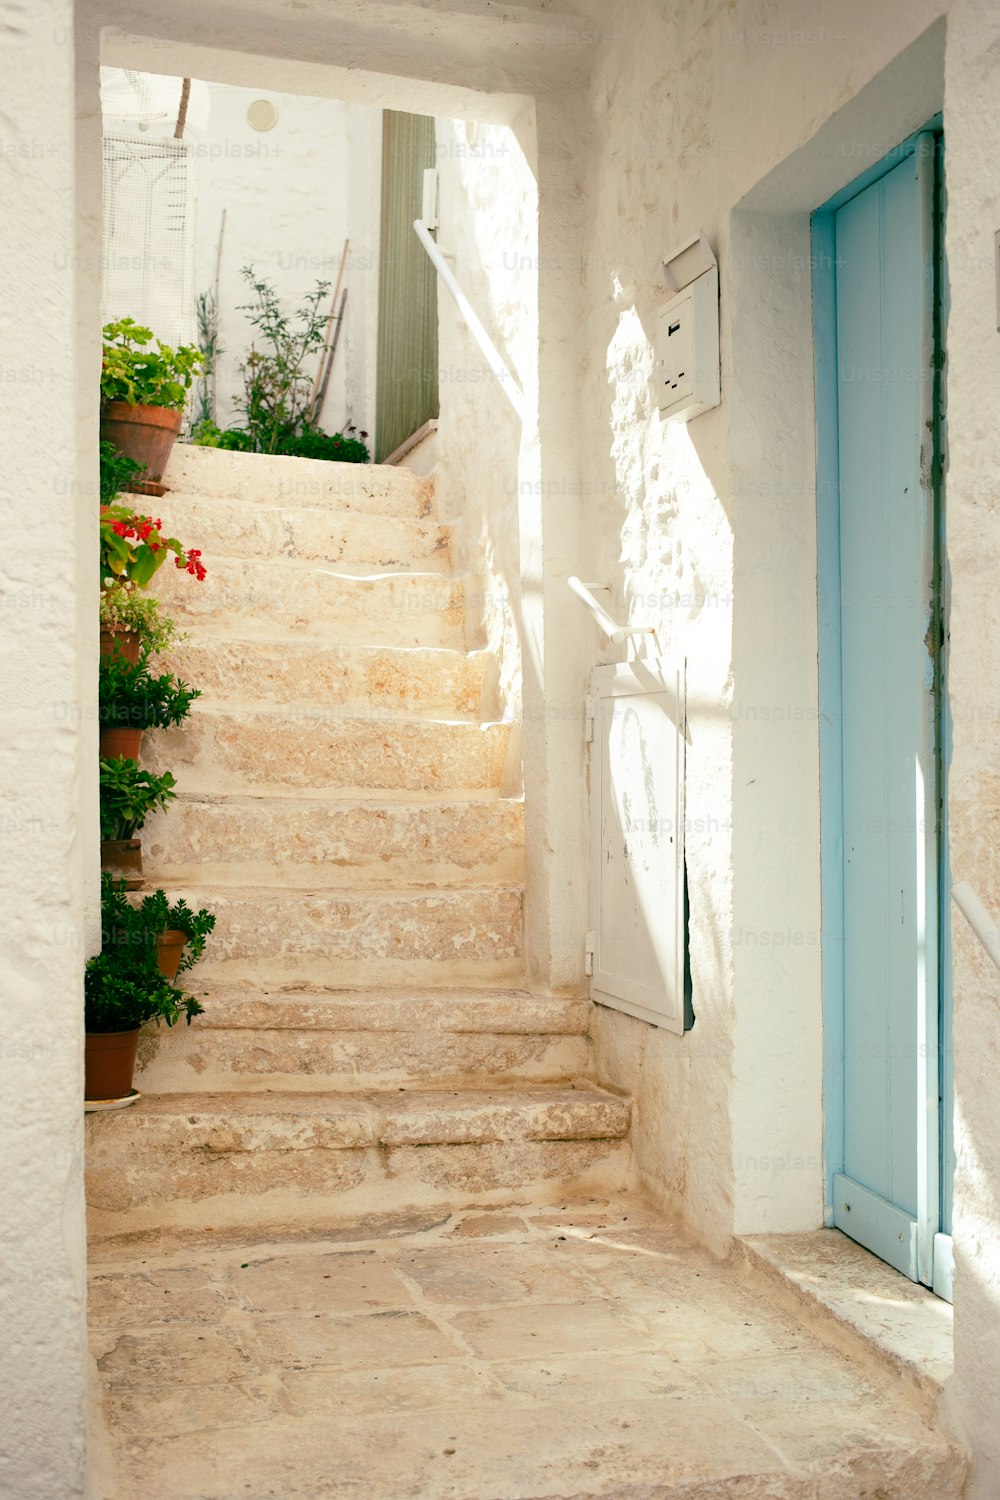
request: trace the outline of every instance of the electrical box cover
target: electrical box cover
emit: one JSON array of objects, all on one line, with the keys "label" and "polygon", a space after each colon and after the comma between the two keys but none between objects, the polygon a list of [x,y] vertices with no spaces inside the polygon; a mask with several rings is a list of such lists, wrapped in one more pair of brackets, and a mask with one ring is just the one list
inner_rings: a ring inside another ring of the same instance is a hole
[{"label": "electrical box cover", "polygon": [[686,420],[720,404],[720,349],[717,266],[712,266],[674,295],[657,310],[654,357],[653,394],[662,416],[667,420]]}]

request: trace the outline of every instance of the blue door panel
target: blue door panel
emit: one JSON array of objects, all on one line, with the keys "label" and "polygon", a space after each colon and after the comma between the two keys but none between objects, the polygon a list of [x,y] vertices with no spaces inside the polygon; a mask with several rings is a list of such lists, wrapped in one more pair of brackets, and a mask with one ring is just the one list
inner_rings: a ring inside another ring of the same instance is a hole
[{"label": "blue door panel", "polygon": [[933,154],[919,149],[835,211],[834,220],[838,422],[843,850],[843,1162],[834,1193],[834,1222],[909,1275],[915,1275],[916,1225],[928,1216],[928,1151],[937,1152],[936,1134],[928,1135],[926,1025],[937,1027],[937,919],[935,663],[927,645],[934,591],[933,386],[934,313]]}]

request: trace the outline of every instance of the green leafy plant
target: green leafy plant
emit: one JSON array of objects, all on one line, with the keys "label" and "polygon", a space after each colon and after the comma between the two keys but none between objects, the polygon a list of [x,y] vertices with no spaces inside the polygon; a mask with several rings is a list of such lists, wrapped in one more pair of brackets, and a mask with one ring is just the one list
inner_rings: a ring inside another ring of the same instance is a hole
[{"label": "green leafy plant", "polygon": [[153,934],[153,939],[166,931],[175,930],[184,932],[187,940],[177,972],[183,972],[193,966],[203,954],[208,934],[215,928],[215,915],[206,909],[192,910],[182,898],[171,904],[164,891],[160,889],[144,898],[138,909],[140,919],[146,929]]},{"label": "green leafy plant", "polygon": [[171,673],[153,676],[146,661],[142,659],[134,666],[115,653],[99,660],[99,715],[101,724],[106,727],[147,729],[172,727],[179,724],[189,715],[192,703],[202,694]]},{"label": "green leafy plant", "polygon": [[123,318],[105,325],[101,380],[102,402],[118,401],[183,410],[193,379],[203,369],[203,356],[196,347],[189,345],[173,348],[155,339],[151,330],[139,325],[132,318]]},{"label": "green leafy plant", "polygon": [[219,316],[217,299],[213,291],[199,293],[196,302],[199,347],[203,363],[197,389],[194,411],[195,426],[203,422],[214,422],[215,412],[215,371],[219,356],[223,352],[219,334]]},{"label": "green leafy plant", "polygon": [[102,629],[129,631],[139,636],[142,656],[146,657],[163,652],[186,638],[171,618],[162,614],[159,600],[153,595],[145,592],[127,578],[102,589],[100,597],[100,622]]},{"label": "green leafy plant", "polygon": [[122,454],[110,441],[102,440],[99,447],[100,495],[102,504],[111,505],[122,490],[128,490],[137,476],[145,473],[146,466]]},{"label": "green leafy plant", "polygon": [[127,757],[100,759],[100,834],[102,841],[119,841],[133,838],[151,813],[163,807],[175,797],[175,779],[169,771],[157,776],[139,766],[137,762]]},{"label": "green leafy plant", "polygon": [[161,520],[138,514],[126,507],[109,505],[102,507],[100,522],[100,562],[102,586],[109,587],[117,580],[127,580],[142,588],[146,588],[170,552],[174,554],[176,566],[203,581],[206,573],[199,549],[184,549],[178,539],[163,536]]},{"label": "green leafy plant", "polygon": [[[299,432],[281,435],[274,451],[280,455],[350,463],[369,463],[371,455],[365,441],[368,435],[365,431],[355,435],[357,430],[350,424],[343,433],[328,434],[317,428],[304,424]],[[249,452],[255,451],[251,434],[241,429],[221,430],[212,422],[200,422],[193,431],[191,440],[193,445]]]},{"label": "green leafy plant", "polygon": [[319,280],[292,317],[283,313],[274,287],[257,277],[251,265],[240,270],[252,293],[251,302],[240,305],[265,346],[262,350],[253,344],[241,368],[244,381],[243,398],[238,404],[254,447],[250,451],[276,453],[282,436],[299,431],[312,396],[312,380],[305,372],[306,361],[322,349],[326,320],[321,305],[328,295],[330,283]]},{"label": "green leafy plant", "polygon": [[86,962],[84,979],[85,1030],[92,1033],[105,1033],[136,1029],[151,1020],[173,1026],[183,1014],[189,1024],[195,1015],[202,1013],[203,1007],[198,1000],[164,978],[156,967],[155,958],[147,959],[140,954],[113,948],[102,952]]},{"label": "green leafy plant", "polygon": [[138,954],[144,960],[155,957],[158,937],[170,930],[182,931],[188,940],[177,972],[189,970],[203,955],[207,937],[215,925],[215,916],[207,909],[192,910],[182,898],[173,904],[162,889],[149,894],[139,902],[128,900],[127,883],[106,872],[102,876],[102,948],[122,954]]}]

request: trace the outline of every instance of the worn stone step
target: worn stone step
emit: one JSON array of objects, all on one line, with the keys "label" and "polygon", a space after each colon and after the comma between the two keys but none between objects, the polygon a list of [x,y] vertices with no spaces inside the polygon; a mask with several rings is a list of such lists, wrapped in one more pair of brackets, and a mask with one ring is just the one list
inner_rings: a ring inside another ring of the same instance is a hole
[{"label": "worn stone step", "polygon": [[[178,443],[173,449],[164,479],[169,492],[162,503],[182,494],[195,494],[208,500],[237,499],[248,505],[284,503],[293,506],[322,507],[367,515],[394,515],[418,518],[431,515],[433,504],[433,481],[396,466],[345,464],[270,455],[245,454]],[[144,511],[154,504],[148,497],[140,497]]]},{"label": "worn stone step", "polygon": [[174,494],[157,501],[157,515],[162,517],[167,533],[182,538],[185,544],[199,547],[207,558],[216,554],[255,559],[317,559],[333,565],[362,565],[370,570],[447,571],[450,567],[450,529],[435,520],[345,512],[290,503],[248,506],[241,501],[217,499],[207,503],[203,495]]},{"label": "worn stone step", "polygon": [[135,1082],[143,1092],[240,1091],[263,1088],[295,1092],[322,1090],[375,1089],[401,1085],[469,1087],[581,1077],[590,1072],[589,1001],[510,990],[280,990],[271,994],[251,986],[211,985],[205,1000],[205,1013],[190,1026],[144,1030]]},{"label": "worn stone step", "polygon": [[312,889],[369,889],[405,886],[450,887],[461,885],[520,884],[524,876],[524,808],[521,800],[495,797],[427,802],[345,802],[339,798],[220,794],[202,797],[182,793],[173,805],[147,820],[142,835],[147,882],[170,886],[192,882],[243,886],[259,884]]},{"label": "worn stone step", "polygon": [[167,610],[182,626],[206,624],[221,632],[230,627],[244,637],[269,638],[278,629],[294,636],[331,643],[359,643],[368,646],[465,648],[464,584],[439,573],[397,572],[356,576],[330,565],[286,559],[259,561],[215,555],[206,558],[207,577],[200,582],[168,563],[157,573],[154,588]]},{"label": "worn stone step", "polygon": [[210,633],[202,626],[164,658],[162,670],[174,671],[199,688],[212,701],[304,706],[323,705],[437,717],[478,719],[489,717],[494,705],[492,660],[487,652],[319,643],[292,638],[248,639]]},{"label": "worn stone step", "polygon": [[335,709],[268,710],[209,707],[196,703],[191,716],[181,727],[145,734],[142,746],[143,763],[159,773],[170,768],[187,791],[203,793],[278,787],[299,789],[380,790],[435,792],[500,786],[510,726],[504,723],[477,724],[373,715],[361,719]]},{"label": "worn stone step", "polygon": [[478,985],[517,983],[521,977],[521,888],[502,887],[364,892],[202,886],[181,887],[170,894],[214,911],[217,920],[204,958],[191,976],[193,992],[219,979],[259,984],[356,985]]},{"label": "worn stone step", "polygon": [[460,1090],[393,1090],[369,1093],[200,1093],[147,1095],[131,1108],[87,1117],[87,1190],[92,1233],[97,1237],[161,1228],[200,1228],[333,1223],[359,1215],[437,1206],[450,1211],[466,1205],[509,1201],[518,1194],[621,1190],[629,1182],[629,1101],[590,1084]]}]

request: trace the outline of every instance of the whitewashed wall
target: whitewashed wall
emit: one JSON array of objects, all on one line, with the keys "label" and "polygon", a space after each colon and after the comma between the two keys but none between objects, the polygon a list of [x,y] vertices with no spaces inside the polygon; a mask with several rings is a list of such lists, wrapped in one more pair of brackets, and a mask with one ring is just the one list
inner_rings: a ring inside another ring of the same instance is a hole
[{"label": "whitewashed wall", "polygon": [[[455,522],[456,561],[476,578],[469,594],[470,615],[482,628],[499,665],[499,711],[516,724],[521,719],[521,562],[519,457],[523,426],[443,285],[439,284],[439,364],[440,420],[436,446],[439,507],[443,516]],[[439,177],[439,246],[503,359],[521,386],[530,376],[537,350],[537,188],[514,132],[506,127],[439,119],[436,130],[436,158]]]},{"label": "whitewashed wall", "polygon": [[[0,1233],[4,1356],[0,1363],[0,1494],[24,1500],[78,1499],[84,1485],[85,1255],[82,1183],[83,969],[97,870],[96,607],[79,604],[97,571],[96,401],[90,419],[79,420],[78,392],[84,381],[96,389],[99,367],[95,336],[82,337],[73,320],[78,276],[95,284],[94,246],[75,216],[93,214],[100,199],[73,201],[77,169],[72,5],[66,0],[40,0],[28,10],[0,8],[4,82],[0,193],[13,210],[0,214],[0,254],[4,267],[3,317],[0,321],[0,404],[5,453],[0,480],[0,721],[0,804],[4,849],[0,869],[0,999],[4,1021],[0,1107],[0,1174],[4,1183]],[[84,117],[94,119],[96,54],[91,56],[94,84],[77,98]],[[96,330],[97,308],[85,285],[78,311]]]},{"label": "whitewashed wall", "polygon": [[[366,157],[373,112],[338,100],[195,80],[184,138],[195,161],[196,193],[194,260],[194,295],[215,288],[221,231],[222,247],[219,269],[219,339],[222,351],[216,367],[217,420],[221,426],[240,425],[236,402],[244,389],[240,367],[256,335],[240,306],[253,300],[240,270],[247,265],[275,288],[283,310],[292,317],[319,280],[331,283],[323,314],[328,311],[346,239],[351,242],[344,277],[348,300],[333,372],[322,414],[323,429],[336,432],[350,422],[366,430],[373,415],[367,410],[366,372],[375,335],[369,300],[372,259],[368,253],[371,173],[359,174],[355,164]],[[172,137],[181,79],[160,75],[140,74],[129,98],[122,71],[105,70],[105,129],[147,140],[156,134]],[[256,130],[248,120],[249,107],[260,100],[272,105],[277,119],[269,130]],[[312,358],[307,367],[311,378],[318,362]]]}]

